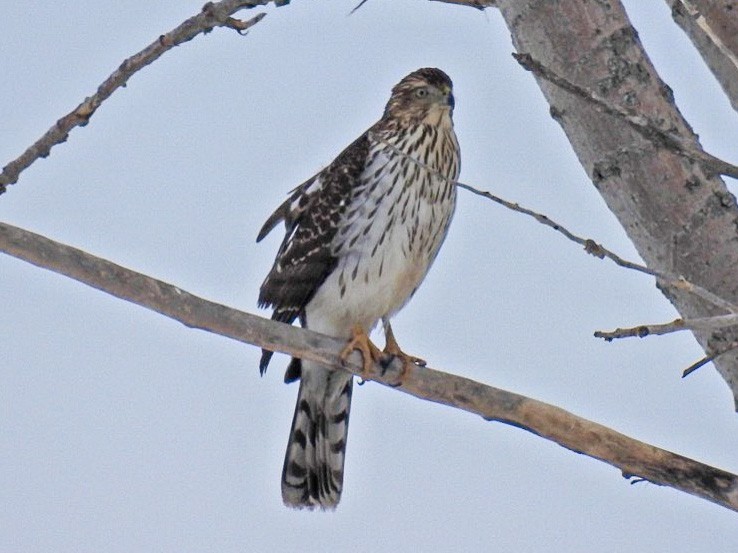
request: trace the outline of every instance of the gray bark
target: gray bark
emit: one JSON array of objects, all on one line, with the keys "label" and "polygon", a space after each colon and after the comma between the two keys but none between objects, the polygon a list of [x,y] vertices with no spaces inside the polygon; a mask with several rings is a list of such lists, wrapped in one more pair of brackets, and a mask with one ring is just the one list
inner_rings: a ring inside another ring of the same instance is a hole
[{"label": "gray bark", "polygon": [[738,0],[665,0],[672,9],[672,15],[675,21],[689,37],[720,84],[730,101],[733,108],[738,112]]},{"label": "gray bark", "polygon": [[[738,305],[738,210],[735,199],[719,176],[709,174],[698,165],[664,146],[645,139],[620,118],[601,113],[588,102],[538,78],[538,83],[551,106],[551,114],[561,125],[585,170],[649,267],[678,274],[733,303]],[[671,91],[658,76],[618,0],[499,0],[497,4],[511,32],[515,48],[521,53],[526,53],[571,81],[593,91],[611,103],[634,110],[650,119],[654,126],[671,132],[700,147],[696,136],[675,105]],[[725,313],[688,292],[662,286],[662,291],[685,319]],[[738,339],[738,331],[733,327],[715,332],[694,332],[695,336],[708,354],[725,349]],[[732,390],[738,406],[738,354],[732,351],[719,357],[714,364]]]}]

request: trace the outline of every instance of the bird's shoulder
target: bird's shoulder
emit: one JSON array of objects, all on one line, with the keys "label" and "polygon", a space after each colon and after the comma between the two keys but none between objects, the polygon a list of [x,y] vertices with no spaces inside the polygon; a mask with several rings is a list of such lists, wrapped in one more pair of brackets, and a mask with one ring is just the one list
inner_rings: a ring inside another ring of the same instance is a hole
[{"label": "bird's shoulder", "polygon": [[343,207],[351,196],[352,189],[361,178],[368,163],[372,143],[371,136],[374,126],[361,135],[342,151],[329,165],[289,192],[289,196],[268,218],[258,233],[257,243],[267,235],[281,222],[285,223],[286,231],[289,236],[299,223],[320,223],[321,215]]}]

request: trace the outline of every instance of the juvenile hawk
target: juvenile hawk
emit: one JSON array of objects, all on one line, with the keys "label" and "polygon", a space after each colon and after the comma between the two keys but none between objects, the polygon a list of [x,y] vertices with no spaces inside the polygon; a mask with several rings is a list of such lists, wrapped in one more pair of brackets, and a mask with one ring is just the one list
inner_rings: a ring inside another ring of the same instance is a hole
[{"label": "juvenile hawk", "polygon": [[[451,120],[454,103],[451,79],[438,68],[422,68],[406,76],[394,87],[381,119],[343,151],[329,166],[296,188],[266,222],[256,238],[259,242],[282,220],[287,230],[273,266],[260,289],[259,306],[274,308],[272,319],[290,324],[298,317],[303,327],[349,341],[343,357],[360,348],[367,368],[382,355],[366,336],[381,318],[387,341],[384,353],[399,356],[406,362],[420,362],[399,350],[388,320],[405,305],[425,277],[444,240],[455,208],[456,192],[453,182],[458,178],[460,165],[459,148]],[[301,380],[282,476],[282,494],[285,505],[300,508],[334,508],[340,500],[353,378],[349,373],[309,361],[291,360],[284,381]],[[261,374],[265,372],[272,353],[264,350],[260,365]]]}]

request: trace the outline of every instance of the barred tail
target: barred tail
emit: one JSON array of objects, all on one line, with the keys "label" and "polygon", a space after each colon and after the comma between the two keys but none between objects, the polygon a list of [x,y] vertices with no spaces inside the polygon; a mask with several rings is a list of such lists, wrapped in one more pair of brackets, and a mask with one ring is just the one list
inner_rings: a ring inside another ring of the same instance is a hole
[{"label": "barred tail", "polygon": [[284,504],[296,508],[313,508],[334,509],[338,503],[342,492],[345,454],[353,379],[350,374],[303,360],[300,386],[282,474],[282,493]]}]

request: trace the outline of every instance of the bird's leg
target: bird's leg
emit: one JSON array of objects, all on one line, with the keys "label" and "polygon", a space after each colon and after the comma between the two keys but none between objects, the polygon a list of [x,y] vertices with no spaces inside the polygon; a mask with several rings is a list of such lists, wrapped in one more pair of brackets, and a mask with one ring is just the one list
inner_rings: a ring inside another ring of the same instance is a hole
[{"label": "bird's leg", "polygon": [[352,329],[352,337],[340,353],[340,359],[345,362],[354,350],[360,350],[363,359],[362,378],[367,379],[371,373],[374,364],[382,359],[382,353],[371,341],[366,331],[360,325],[356,324]]},{"label": "bird's leg", "polygon": [[401,350],[394,336],[390,323],[388,319],[383,318],[382,320],[385,334],[386,344],[383,353],[387,355],[391,355],[400,359],[407,368],[407,364],[415,364],[421,366],[426,366],[426,361],[420,358],[413,356],[407,354]]}]

